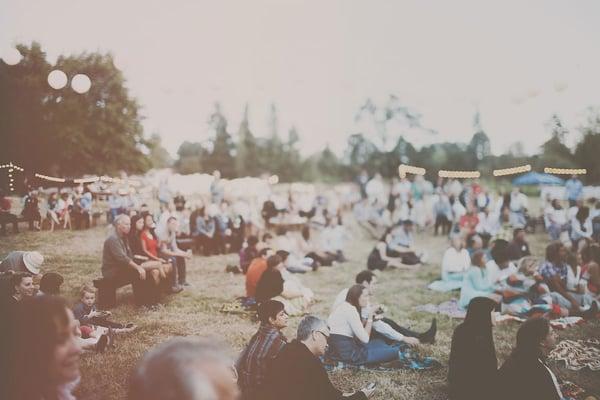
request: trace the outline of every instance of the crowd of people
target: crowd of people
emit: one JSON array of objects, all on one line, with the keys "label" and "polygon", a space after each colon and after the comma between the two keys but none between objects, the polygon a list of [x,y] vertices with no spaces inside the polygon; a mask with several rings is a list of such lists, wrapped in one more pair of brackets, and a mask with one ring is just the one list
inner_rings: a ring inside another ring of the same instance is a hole
[{"label": "crowd of people", "polygon": [[[447,291],[460,290],[459,305],[467,311],[465,321],[455,329],[451,346],[448,378],[450,399],[501,398],[563,398],[556,377],[543,361],[554,340],[547,317],[566,316],[597,317],[600,282],[600,247],[596,241],[596,216],[582,203],[581,194],[571,199],[575,186],[568,190],[570,207],[561,220],[561,199],[545,198],[543,221],[549,240],[543,260],[532,255],[527,234],[536,226],[527,197],[518,188],[496,198],[478,182],[439,181],[436,186],[417,175],[412,181],[405,177],[386,185],[380,176],[359,175],[357,190],[341,193],[331,189],[320,195],[313,192],[266,192],[255,198],[226,196],[219,173],[215,172],[208,197],[191,200],[170,193],[166,183],[161,183],[157,194],[159,206],[155,208],[123,191],[110,196],[107,203],[111,229],[103,244],[101,280],[117,287],[131,283],[136,304],[154,311],[164,296],[194,289],[187,278],[187,262],[195,255],[237,254],[240,264],[226,266],[225,271],[242,275],[246,286],[240,305],[256,312],[261,325],[234,362],[222,345],[191,338],[174,338],[150,350],[137,364],[129,383],[129,399],[340,399],[344,398],[365,399],[375,393],[374,384],[344,394],[331,384],[324,365],[372,366],[377,365],[423,371],[440,365],[435,359],[418,355],[414,348],[436,341],[437,320],[425,332],[416,332],[389,318],[386,306],[376,301],[377,280],[386,270],[414,270],[429,262],[429,254],[415,241],[415,231],[447,236],[450,245],[440,261],[440,280],[429,285],[432,290]],[[52,271],[42,272],[43,257],[39,252],[13,251],[0,263],[3,321],[9,321],[1,341],[9,374],[1,377],[9,399],[70,399],[80,379],[77,361],[82,351],[104,352],[114,346],[115,336],[136,331],[135,324],[111,321],[111,313],[96,306],[103,294],[91,280],[82,286],[72,308],[59,296],[63,277]],[[350,233],[345,223],[351,214],[375,243],[361,270],[333,300],[327,316],[309,315],[317,296],[302,280],[302,275],[324,268],[344,268]],[[492,335],[496,311],[530,317],[519,329],[516,348],[499,370]],[[80,213],[89,223],[94,196],[88,187],[76,187],[64,214],[47,208],[53,226],[70,227],[70,220]],[[283,334],[290,317],[302,317],[293,341]],[[35,210],[34,201],[36,194],[31,191],[26,197],[24,210]],[[26,357],[25,346],[34,341],[38,347],[35,357]],[[37,214],[27,220],[35,230],[41,226]]]}]

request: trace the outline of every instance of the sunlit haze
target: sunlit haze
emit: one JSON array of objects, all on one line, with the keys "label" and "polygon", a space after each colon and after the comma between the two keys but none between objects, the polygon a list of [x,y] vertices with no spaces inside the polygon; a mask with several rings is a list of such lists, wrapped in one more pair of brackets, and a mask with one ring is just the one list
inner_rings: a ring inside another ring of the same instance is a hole
[{"label": "sunlit haze", "polygon": [[382,104],[390,93],[397,95],[400,102],[423,115],[423,125],[439,132],[434,136],[409,131],[406,138],[418,145],[439,141],[468,141],[473,133],[472,120],[478,108],[484,129],[491,138],[494,153],[504,152],[515,141],[523,141],[526,151],[533,152],[548,136],[545,123],[556,111],[571,131],[569,141],[577,138],[576,126],[582,121],[586,107],[600,105],[600,2],[596,1],[451,1],[428,2],[386,1],[174,1],[4,0],[0,8],[0,47],[4,50],[17,43],[39,41],[53,63],[58,55],[91,51],[111,52],[127,78],[127,85],[143,106],[145,133],[160,132],[165,146],[173,155],[183,140],[201,141],[210,137],[206,121],[216,101],[221,103],[231,133],[236,134],[244,107],[248,103],[251,130],[258,136],[267,136],[271,102],[278,106],[279,134],[286,138],[289,127],[295,124],[301,137],[300,148],[305,155],[329,145],[338,153],[344,149],[348,135],[369,128],[355,123],[356,111],[369,97]]}]

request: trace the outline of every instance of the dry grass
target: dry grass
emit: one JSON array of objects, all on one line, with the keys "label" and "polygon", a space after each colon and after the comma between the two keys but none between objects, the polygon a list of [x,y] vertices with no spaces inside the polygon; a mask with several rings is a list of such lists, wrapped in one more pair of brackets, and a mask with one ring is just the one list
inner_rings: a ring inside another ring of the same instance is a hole
[{"label": "dry grass", "polygon": [[[220,305],[244,293],[243,276],[226,274],[223,270],[226,264],[238,262],[235,255],[204,258],[195,256],[188,266],[189,281],[195,286],[181,294],[167,297],[162,308],[154,313],[141,311],[133,307],[131,289],[120,289],[118,297],[119,306],[113,310],[115,321],[135,322],[140,328],[136,333],[118,338],[117,349],[100,355],[88,354],[83,357],[82,369],[83,379],[78,393],[81,399],[125,399],[128,374],[136,362],[148,348],[173,336],[186,335],[216,335],[229,344],[233,352],[240,351],[256,329],[256,324],[244,317],[219,313]],[[99,276],[102,244],[106,231],[103,226],[92,230],[72,232],[68,231],[32,233],[27,232],[1,239],[0,257],[12,250],[39,250],[46,256],[45,271],[57,271],[67,278],[62,293],[72,302],[76,301],[78,288],[85,282]],[[417,239],[430,253],[431,264],[411,272],[387,271],[380,273],[377,295],[378,300],[388,306],[392,318],[405,325],[421,330],[428,328],[432,315],[412,311],[414,305],[447,300],[451,295],[432,292],[426,289],[426,284],[437,277],[441,255],[447,246],[445,239],[424,234]],[[390,373],[345,370],[332,373],[332,380],[343,391],[352,391],[372,381],[379,383],[374,399],[446,399],[446,367],[427,372],[397,371]],[[365,261],[374,241],[365,237],[357,226],[352,228],[355,239],[348,251],[348,263],[302,276],[302,280],[313,289],[318,300],[311,310],[316,315],[326,317],[334,297],[341,289],[350,285],[355,274],[365,267]],[[432,355],[447,366],[451,334],[459,321],[442,316],[438,318],[439,331],[436,344],[422,346],[423,354]],[[600,392],[600,372],[582,371],[575,373],[555,365],[559,377],[573,381],[589,390]],[[518,324],[508,323],[495,328],[495,340],[499,363],[509,354]],[[561,338],[600,337],[600,324],[596,322],[559,332]],[[531,239],[535,254],[543,254],[544,236],[539,235]],[[299,318],[294,318],[285,333],[289,338],[293,337]]]}]

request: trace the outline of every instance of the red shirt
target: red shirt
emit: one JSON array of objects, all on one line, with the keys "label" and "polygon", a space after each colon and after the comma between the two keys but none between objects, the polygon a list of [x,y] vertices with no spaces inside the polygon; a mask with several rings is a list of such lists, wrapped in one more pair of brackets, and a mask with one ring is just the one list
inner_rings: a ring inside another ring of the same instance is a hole
[{"label": "red shirt", "polygon": [[255,297],[257,285],[260,279],[267,268],[267,260],[261,257],[257,257],[250,264],[247,271],[246,276],[246,293],[247,297]]},{"label": "red shirt", "polygon": [[9,212],[11,209],[11,202],[8,198],[4,197],[0,198],[0,211]]},{"label": "red shirt", "polygon": [[467,228],[470,232],[474,232],[479,222],[478,216],[474,214],[469,215],[468,213],[460,218],[459,225],[462,228]]},{"label": "red shirt", "polygon": [[141,235],[140,239],[145,243],[146,250],[152,255],[156,257],[158,257],[158,241],[154,238],[150,232],[142,232]]}]

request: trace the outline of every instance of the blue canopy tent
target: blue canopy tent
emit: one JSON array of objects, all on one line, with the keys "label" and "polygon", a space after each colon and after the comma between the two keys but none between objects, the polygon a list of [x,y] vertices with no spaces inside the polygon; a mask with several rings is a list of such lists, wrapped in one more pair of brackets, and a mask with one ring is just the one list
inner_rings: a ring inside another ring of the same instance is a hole
[{"label": "blue canopy tent", "polygon": [[564,181],[560,178],[550,174],[533,172],[532,171],[515,178],[512,182],[513,185],[518,186],[541,185],[564,185]]}]

